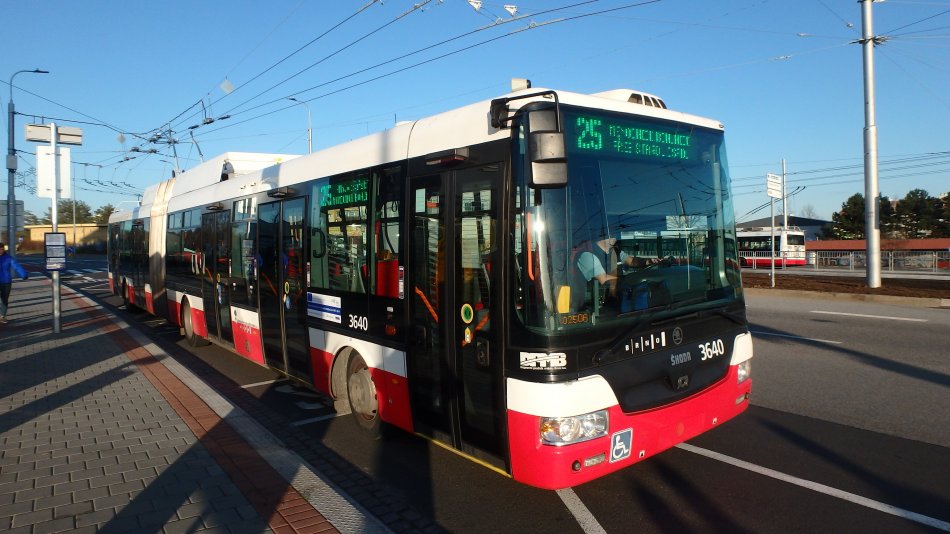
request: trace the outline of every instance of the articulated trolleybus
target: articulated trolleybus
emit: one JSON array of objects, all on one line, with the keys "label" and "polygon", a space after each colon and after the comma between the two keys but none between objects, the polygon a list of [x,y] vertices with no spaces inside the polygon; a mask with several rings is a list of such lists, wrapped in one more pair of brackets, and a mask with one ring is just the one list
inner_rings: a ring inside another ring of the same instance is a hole
[{"label": "articulated trolleybus", "polygon": [[657,98],[625,89],[592,95],[531,88],[396,127],[306,156],[226,153],[149,189],[139,208],[115,214],[110,221],[110,281],[127,302],[176,322],[192,345],[214,342],[325,393],[372,435],[385,423],[431,439],[522,483],[549,489],[570,487],[614,472],[722,424],[747,409],[753,346],[746,321],[722,124],[669,109]]}]

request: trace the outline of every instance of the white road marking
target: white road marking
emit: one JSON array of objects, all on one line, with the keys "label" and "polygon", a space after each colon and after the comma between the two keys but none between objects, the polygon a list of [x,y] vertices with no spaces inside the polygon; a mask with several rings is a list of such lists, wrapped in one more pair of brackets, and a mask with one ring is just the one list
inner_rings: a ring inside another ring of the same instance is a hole
[{"label": "white road marking", "polygon": [[590,534],[606,534],[605,530],[599,523],[594,516],[571,488],[564,489],[556,490],[557,495],[558,495],[575,518],[584,532]]},{"label": "white road marking", "polygon": [[333,413],[327,415],[311,418],[300,420],[289,424],[296,427],[318,422],[320,422],[336,418],[346,414]]},{"label": "white road marking", "polygon": [[840,341],[828,340],[783,334],[766,332],[758,331],[750,331],[753,335],[782,337],[787,338],[803,340],[817,342],[833,344],[841,344],[844,342]]},{"label": "white road marking", "polygon": [[246,389],[253,388],[259,386],[267,385],[283,381],[287,379],[281,378],[277,378],[277,379],[266,381],[249,384],[240,386],[242,388]]},{"label": "white road marking", "polygon": [[677,448],[719,461],[766,476],[850,502],[862,506],[916,522],[945,531],[950,531],[950,522],[944,521],[864,497],[819,483],[803,479],[715,452],[685,443],[680,443]]},{"label": "white road marking", "polygon": [[849,316],[867,318],[881,319],[902,321],[919,322],[928,322],[928,319],[909,318],[890,316],[885,316],[851,313],[842,312],[824,311],[812,310],[811,313],[821,314]]}]

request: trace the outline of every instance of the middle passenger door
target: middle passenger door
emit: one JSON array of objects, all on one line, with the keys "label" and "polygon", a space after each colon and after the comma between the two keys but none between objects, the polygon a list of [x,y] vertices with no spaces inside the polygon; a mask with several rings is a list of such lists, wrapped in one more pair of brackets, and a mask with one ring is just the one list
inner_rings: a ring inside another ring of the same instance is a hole
[{"label": "middle passenger door", "polygon": [[302,380],[312,382],[307,321],[307,274],[310,267],[306,257],[306,197],[292,199],[263,204],[258,208],[258,238],[260,257],[260,303],[262,343],[267,364]]},{"label": "middle passenger door", "polygon": [[230,253],[231,247],[230,210],[202,214],[202,239],[205,262],[202,277],[202,290],[208,333],[228,343],[233,343],[233,335],[231,323],[230,294],[231,262]]}]

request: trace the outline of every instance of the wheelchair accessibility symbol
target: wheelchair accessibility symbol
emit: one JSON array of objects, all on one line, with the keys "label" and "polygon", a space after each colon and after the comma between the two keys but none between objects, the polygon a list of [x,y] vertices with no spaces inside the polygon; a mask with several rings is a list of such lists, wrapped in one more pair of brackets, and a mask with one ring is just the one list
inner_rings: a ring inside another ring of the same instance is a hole
[{"label": "wheelchair accessibility symbol", "polygon": [[632,449],[632,429],[626,429],[613,434],[611,438],[610,463],[612,463],[626,459],[631,455]]}]

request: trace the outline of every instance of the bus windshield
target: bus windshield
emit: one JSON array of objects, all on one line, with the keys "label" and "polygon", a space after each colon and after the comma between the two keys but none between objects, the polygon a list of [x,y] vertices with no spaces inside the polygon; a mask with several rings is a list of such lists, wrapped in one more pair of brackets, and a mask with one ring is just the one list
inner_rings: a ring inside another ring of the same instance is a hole
[{"label": "bus windshield", "polygon": [[[531,189],[522,175],[515,209],[515,266],[518,288],[515,311],[528,329],[545,334],[577,333],[585,330],[627,328],[649,314],[677,314],[725,304],[736,299],[741,289],[735,242],[734,219],[722,132],[687,124],[562,106],[568,167],[568,186],[557,189]],[[530,116],[519,125],[521,146],[524,151],[524,133],[530,126]]]}]

